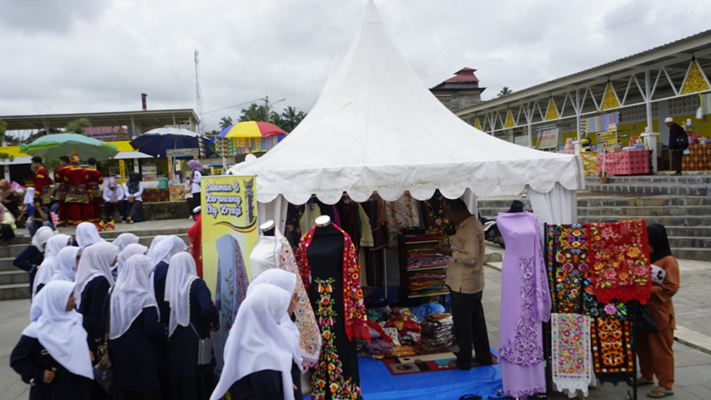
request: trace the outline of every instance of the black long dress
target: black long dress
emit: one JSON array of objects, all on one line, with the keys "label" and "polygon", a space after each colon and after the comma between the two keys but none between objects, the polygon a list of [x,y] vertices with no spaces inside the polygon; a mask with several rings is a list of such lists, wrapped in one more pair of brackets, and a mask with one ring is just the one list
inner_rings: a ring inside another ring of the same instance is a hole
[{"label": "black long dress", "polygon": [[154,291],[160,312],[160,318],[161,322],[167,325],[169,321],[170,309],[169,304],[164,300],[165,288],[169,264],[160,261],[155,267],[153,277]]},{"label": "black long dress", "polygon": [[[214,376],[214,361],[208,365],[198,366],[198,338],[190,325],[186,327],[178,325],[168,341],[165,372],[167,376],[166,398],[178,400],[198,400],[209,399],[215,385]],[[190,289],[190,321],[201,338],[208,337],[210,329],[219,330],[219,318],[209,290],[202,279],[197,279],[192,282]]]},{"label": "black long dress", "polygon": [[[106,329],[105,321],[103,316],[105,305],[105,301],[110,285],[107,279],[102,275],[91,280],[86,286],[82,292],[80,305],[78,310],[83,316],[83,326],[87,333],[87,340],[90,351],[96,355],[98,347],[103,342]],[[111,398],[96,381],[92,381],[92,399],[102,400]]]},{"label": "black long dress", "polygon": [[[42,354],[45,350],[37,339],[23,335],[11,354],[10,365],[21,377],[24,382],[32,385],[30,389],[29,400],[61,400],[65,399],[84,400],[91,399],[91,386],[92,381],[82,376],[73,374],[47,354]],[[44,371],[56,368],[54,380],[49,384],[44,384]]]},{"label": "black long dress", "polygon": [[146,307],[134,321],[129,329],[120,338],[109,340],[109,351],[113,366],[114,400],[130,399],[161,399],[161,361],[159,348],[165,337],[165,325],[159,322],[156,307]]},{"label": "black long dress", "polygon": [[30,292],[31,292],[36,271],[38,266],[41,265],[44,259],[44,255],[35,245],[30,245],[19,255],[14,259],[13,264],[14,266],[23,270],[29,273],[30,280],[29,281]]},{"label": "black long dress", "polygon": [[[343,261],[344,239],[343,234],[331,225],[316,229],[312,242],[307,251],[312,281],[309,292],[310,301],[315,312],[317,321],[326,320],[333,320],[333,325],[319,324],[323,337],[323,342],[319,362],[312,375],[313,398],[322,392],[326,399],[337,398],[348,398],[353,392],[360,393],[360,385],[356,343],[349,340],[345,330],[343,287]],[[332,397],[331,385],[336,384],[336,393]],[[340,375],[336,372],[339,368],[343,371]],[[329,284],[331,289],[330,294],[326,288]],[[331,369],[328,364],[334,364]]]}]

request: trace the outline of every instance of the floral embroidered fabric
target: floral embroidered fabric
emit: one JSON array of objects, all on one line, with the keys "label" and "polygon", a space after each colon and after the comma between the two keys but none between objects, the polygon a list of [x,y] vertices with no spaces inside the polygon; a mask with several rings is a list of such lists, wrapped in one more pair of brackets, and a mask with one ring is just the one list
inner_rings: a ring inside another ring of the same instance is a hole
[{"label": "floral embroidered fabric", "polygon": [[608,317],[593,318],[591,330],[592,351],[594,366],[594,370],[598,378],[602,380],[607,380],[616,381],[624,379],[627,375],[633,373],[633,356],[629,322]]},{"label": "floral embroidered fabric", "polygon": [[401,198],[393,202],[386,202],[387,214],[389,223],[388,226],[391,244],[397,244],[398,236],[401,230],[415,228],[420,226],[419,208],[416,202],[407,190]]},{"label": "floral embroidered fabric", "polygon": [[591,356],[591,348],[590,335],[591,321],[590,317],[577,314],[567,313],[562,314],[554,313],[552,317],[552,365],[553,381],[558,391],[568,390],[572,392],[581,390],[586,393],[592,378],[592,369],[590,364]]},{"label": "floral embroidered fabric", "polygon": [[426,200],[422,202],[423,206],[423,215],[426,227],[430,230],[439,232],[444,236],[449,236],[454,234],[455,230],[453,225],[446,216],[445,208],[448,200],[437,190],[434,195],[430,200]]},{"label": "floral embroidered fabric", "polygon": [[527,258],[523,258],[520,266],[524,273],[523,282],[520,288],[520,295],[524,299],[524,304],[521,315],[517,323],[516,329],[513,341],[511,340],[500,348],[500,358],[517,365],[524,366],[531,366],[540,363],[544,361],[542,344],[542,338],[539,338],[535,325],[540,322],[536,320],[536,314],[534,302],[536,299],[536,286],[533,259]]},{"label": "floral embroidered fabric", "polygon": [[587,274],[589,267],[586,261],[588,252],[587,229],[580,225],[550,225],[547,232],[547,256],[548,274],[554,313],[581,313],[581,297],[583,277]]},{"label": "floral embroidered fabric", "polygon": [[646,224],[645,220],[632,220],[616,223],[597,223],[587,224],[589,235],[589,244],[588,263],[591,267],[589,277],[595,297],[603,303],[607,304],[616,299],[624,303],[634,299],[638,300],[644,305],[651,294],[651,272]]},{"label": "floral embroidered fabric", "polygon": [[[358,255],[349,235],[333,222],[331,225],[341,232],[344,238],[343,269],[343,280],[344,316],[346,332],[349,340],[365,340],[370,344],[370,338],[369,329],[366,322],[367,320],[363,298],[363,293],[360,283],[360,266],[358,260]],[[296,257],[304,287],[308,287],[310,280],[310,268],[307,255],[307,251],[313,240],[313,236],[317,227],[315,225],[302,239],[297,250]]]},{"label": "floral embroidered fabric", "polygon": [[[300,333],[300,346],[302,351],[302,355],[309,366],[315,365],[317,359],[318,359],[321,347],[321,334],[315,318],[314,311],[309,300],[308,294],[301,279],[297,279],[296,291],[298,299],[297,305],[294,311],[295,317],[295,323]],[[277,255],[279,268],[295,274],[299,277],[299,271],[293,251],[287,239],[283,236],[280,237],[281,246]]]},{"label": "floral embroidered fabric", "polygon": [[346,399],[357,400],[361,395],[361,390],[359,386],[353,384],[352,378],[345,379],[343,375],[343,366],[336,351],[334,327],[336,318],[336,314],[331,299],[332,288],[335,281],[332,277],[327,280],[321,279],[317,280],[319,298],[317,316],[322,332],[323,347],[317,364],[312,375],[312,398],[316,400],[337,399]]}]

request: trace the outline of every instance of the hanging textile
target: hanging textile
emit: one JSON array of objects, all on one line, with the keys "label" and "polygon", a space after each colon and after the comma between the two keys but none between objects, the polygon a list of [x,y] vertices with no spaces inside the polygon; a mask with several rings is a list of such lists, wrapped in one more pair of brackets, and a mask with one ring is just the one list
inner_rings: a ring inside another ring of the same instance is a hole
[{"label": "hanging textile", "polygon": [[610,130],[610,125],[613,124],[619,126],[620,122],[620,113],[618,112],[611,113],[583,119],[587,126],[587,133],[601,132],[605,132]]},{"label": "hanging textile", "polygon": [[624,381],[630,374],[634,372],[633,365],[634,356],[632,349],[632,341],[629,322],[606,317],[599,317],[592,320],[591,332],[592,350],[594,367],[594,371],[597,377],[602,381],[615,382]]},{"label": "hanging textile", "polygon": [[548,226],[547,239],[548,250],[547,254],[548,274],[553,307],[553,312],[560,313],[581,313],[581,297],[582,289],[581,284],[589,269],[586,261],[588,249],[587,229],[580,224],[574,225],[554,225]]},{"label": "hanging textile", "polygon": [[392,202],[386,202],[387,213],[389,224],[388,226],[391,244],[397,243],[398,235],[402,229],[411,229],[419,227],[420,225],[419,207],[417,205],[417,201],[413,199],[409,191],[406,191],[400,199]]},{"label": "hanging textile", "polygon": [[285,235],[294,249],[297,247],[302,235],[302,233],[300,225],[300,221],[304,213],[304,205],[294,205],[289,202],[287,210],[287,215],[285,225]]},{"label": "hanging textile", "polygon": [[582,280],[583,294],[582,313],[591,317],[595,317],[604,316],[616,319],[626,320],[628,315],[626,304],[618,300],[613,300],[607,304],[602,303],[595,297],[593,288],[590,281],[587,277]]},{"label": "hanging textile", "polygon": [[590,331],[591,333],[591,319],[586,316],[570,313],[559,314],[554,312],[551,319],[552,345],[552,365],[553,381],[558,392],[565,390],[572,392],[580,390],[587,396],[588,389],[592,376]]},{"label": "hanging textile", "polygon": [[625,303],[636,298],[644,305],[651,294],[651,272],[648,241],[645,220],[631,220],[617,223],[597,223],[587,224],[590,239],[589,244],[588,263],[591,267],[589,277],[594,295],[600,301],[608,305],[614,298]]},{"label": "hanging textile", "polygon": [[704,93],[706,94],[699,94],[700,100],[701,115],[711,115],[711,93]]},{"label": "hanging textile", "polygon": [[382,201],[368,201],[363,203],[363,207],[369,218],[370,226],[371,226],[374,245],[366,250],[366,261],[365,268],[367,276],[367,283],[371,286],[382,286],[384,281],[384,267],[383,262],[384,250],[388,245],[389,238],[387,232],[387,217],[384,205]]},{"label": "hanging textile", "polygon": [[447,217],[445,211],[447,200],[437,189],[434,195],[430,200],[426,200],[422,202],[423,208],[423,216],[425,223],[425,227],[429,230],[441,232],[445,236],[449,236],[455,233],[454,227]]}]

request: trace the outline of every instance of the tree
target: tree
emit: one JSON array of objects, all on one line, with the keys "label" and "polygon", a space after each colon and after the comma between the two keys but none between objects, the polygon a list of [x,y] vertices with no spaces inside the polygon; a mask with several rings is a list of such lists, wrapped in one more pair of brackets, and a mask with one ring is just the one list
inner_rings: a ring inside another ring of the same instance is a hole
[{"label": "tree", "polygon": [[267,122],[266,113],[266,109],[264,105],[260,105],[253,103],[246,109],[242,109],[240,119],[241,122],[246,121],[254,121]]},{"label": "tree", "polygon": [[219,125],[221,130],[226,128],[233,124],[232,118],[228,116],[224,116],[220,121],[220,125]]},{"label": "tree", "polygon": [[297,112],[294,107],[288,107],[282,112],[281,117],[284,122],[284,125],[279,127],[288,132],[293,131],[300,122],[305,118],[307,114],[303,112]]},{"label": "tree", "polygon": [[1,119],[0,120],[0,142],[3,142],[5,139],[5,133],[7,129],[7,122]]},{"label": "tree", "polygon": [[497,97],[502,97],[513,93],[513,92],[508,86],[504,86],[498,94]]},{"label": "tree", "polygon": [[79,118],[79,119],[71,121],[66,125],[65,130],[66,133],[75,133],[85,135],[85,128],[89,127],[90,123],[88,119],[84,118]]}]

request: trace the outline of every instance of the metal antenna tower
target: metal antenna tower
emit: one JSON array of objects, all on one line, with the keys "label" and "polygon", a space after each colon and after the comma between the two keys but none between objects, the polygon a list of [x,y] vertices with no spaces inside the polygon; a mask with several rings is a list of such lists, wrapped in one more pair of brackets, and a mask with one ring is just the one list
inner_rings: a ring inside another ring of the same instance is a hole
[{"label": "metal antenna tower", "polygon": [[199,53],[196,48],[194,52],[195,58],[195,65],[196,87],[196,98],[197,108],[196,112],[200,121],[198,125],[198,133],[204,135],[205,133],[203,117],[203,111],[202,94],[199,72]]}]

